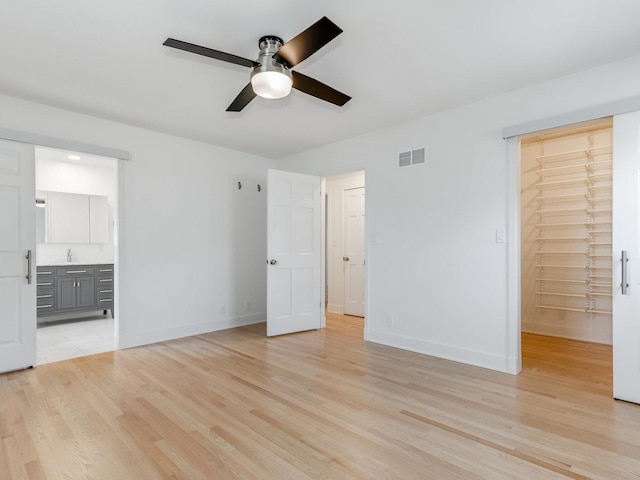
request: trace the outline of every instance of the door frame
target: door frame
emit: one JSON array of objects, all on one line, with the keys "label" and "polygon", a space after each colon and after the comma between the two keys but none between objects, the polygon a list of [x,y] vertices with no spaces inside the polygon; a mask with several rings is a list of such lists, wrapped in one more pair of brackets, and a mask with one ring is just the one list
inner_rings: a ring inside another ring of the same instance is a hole
[{"label": "door frame", "polygon": [[520,372],[522,367],[521,334],[521,235],[520,227],[521,217],[520,182],[520,138],[524,135],[559,127],[566,127],[576,124],[640,110],[640,97],[632,97],[614,102],[590,107],[580,111],[576,111],[510,126],[503,129],[503,138],[506,142],[508,178],[508,192],[507,199],[508,203],[507,220],[508,244],[507,276],[508,288],[507,323],[507,347],[506,372],[516,375]]},{"label": "door frame", "polygon": [[80,142],[75,140],[52,137],[29,132],[0,128],[0,139],[29,144],[34,147],[39,146],[60,149],[101,156],[109,158],[116,162],[116,193],[117,203],[114,214],[114,289],[116,294],[114,304],[114,350],[119,350],[126,326],[126,312],[124,308],[122,299],[125,294],[124,281],[124,252],[124,171],[125,161],[129,161],[130,155],[128,151]]},{"label": "door frame", "polygon": [[[327,215],[325,197],[327,193],[326,184],[327,178],[362,171],[364,175],[365,192],[368,192],[367,179],[369,174],[367,162],[322,170],[319,174],[321,178],[321,220],[321,227],[320,231],[321,239],[321,301],[323,306],[323,310],[321,316],[321,328],[326,328],[326,314],[324,306],[327,300],[325,293],[327,261],[326,252]],[[368,328],[369,296],[368,292],[369,288],[369,245],[370,231],[369,222],[365,220],[365,254],[364,289],[364,340],[368,340]],[[370,212],[370,196],[365,193],[365,212]]]}]

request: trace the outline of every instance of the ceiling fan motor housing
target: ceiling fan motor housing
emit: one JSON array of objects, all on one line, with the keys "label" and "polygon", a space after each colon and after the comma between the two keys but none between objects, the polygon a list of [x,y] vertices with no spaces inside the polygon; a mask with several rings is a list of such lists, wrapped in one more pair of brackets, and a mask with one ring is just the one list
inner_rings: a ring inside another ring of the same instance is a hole
[{"label": "ceiling fan motor housing", "polygon": [[[289,94],[291,90],[292,80],[292,75],[288,67],[272,58],[284,44],[283,40],[275,36],[265,36],[260,39],[259,44],[260,52],[257,61],[260,65],[253,68],[251,75],[251,83],[256,94],[269,98],[281,98]],[[282,88],[274,88],[274,82],[282,83]],[[265,82],[263,86],[261,82]],[[264,88],[261,92],[262,86]]]}]

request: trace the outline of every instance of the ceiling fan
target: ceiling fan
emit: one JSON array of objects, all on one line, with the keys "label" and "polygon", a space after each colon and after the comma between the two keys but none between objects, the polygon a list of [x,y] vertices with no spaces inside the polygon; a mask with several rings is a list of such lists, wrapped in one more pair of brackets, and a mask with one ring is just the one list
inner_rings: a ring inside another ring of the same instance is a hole
[{"label": "ceiling fan", "polygon": [[341,107],[352,98],[312,78],[290,69],[313,54],[344,31],[325,16],[318,21],[286,43],[279,37],[272,35],[262,36],[258,42],[260,50],[257,61],[248,59],[220,51],[169,38],[162,45],[227,62],[252,68],[250,81],[225,111],[240,112],[256,95],[272,99],[286,97],[293,88]]}]

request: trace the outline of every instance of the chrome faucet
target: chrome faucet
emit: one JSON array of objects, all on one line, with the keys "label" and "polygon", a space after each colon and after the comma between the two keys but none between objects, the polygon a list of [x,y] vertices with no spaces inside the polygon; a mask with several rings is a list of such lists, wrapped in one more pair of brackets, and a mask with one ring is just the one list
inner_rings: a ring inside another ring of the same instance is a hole
[{"label": "chrome faucet", "polygon": [[71,249],[68,249],[67,254],[67,262],[72,262],[72,254]]}]

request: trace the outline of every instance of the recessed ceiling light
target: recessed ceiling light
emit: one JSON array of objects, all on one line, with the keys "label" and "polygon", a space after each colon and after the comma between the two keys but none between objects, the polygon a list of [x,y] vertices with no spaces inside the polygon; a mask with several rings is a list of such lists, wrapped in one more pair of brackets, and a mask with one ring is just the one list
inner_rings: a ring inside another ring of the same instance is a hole
[{"label": "recessed ceiling light", "polygon": [[80,156],[76,155],[68,155],[67,158],[71,160],[80,160],[81,158]]}]

